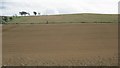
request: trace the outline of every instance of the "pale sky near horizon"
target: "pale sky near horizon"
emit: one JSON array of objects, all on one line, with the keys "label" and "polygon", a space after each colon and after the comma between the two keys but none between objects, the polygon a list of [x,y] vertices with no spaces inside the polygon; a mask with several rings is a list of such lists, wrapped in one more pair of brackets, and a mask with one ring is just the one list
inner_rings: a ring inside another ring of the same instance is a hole
[{"label": "pale sky near horizon", "polygon": [[11,15],[18,14],[18,12],[23,11],[24,11],[28,12],[32,14],[33,11],[39,12],[44,15],[60,14],[65,14],[80,13],[96,13],[111,14],[118,14],[118,4],[119,0],[0,0],[0,15]]}]

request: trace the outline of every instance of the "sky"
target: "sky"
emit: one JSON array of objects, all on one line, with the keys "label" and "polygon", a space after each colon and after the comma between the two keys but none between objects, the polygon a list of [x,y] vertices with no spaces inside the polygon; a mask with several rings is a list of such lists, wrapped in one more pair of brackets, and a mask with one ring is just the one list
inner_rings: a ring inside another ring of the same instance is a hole
[{"label": "sky", "polygon": [[41,15],[47,15],[62,14],[66,14],[81,13],[95,13],[110,14],[118,14],[118,4],[119,0],[0,0],[0,16],[3,15],[10,15],[19,14],[20,11],[24,11],[29,12],[32,16],[33,12],[34,11],[41,13]]}]

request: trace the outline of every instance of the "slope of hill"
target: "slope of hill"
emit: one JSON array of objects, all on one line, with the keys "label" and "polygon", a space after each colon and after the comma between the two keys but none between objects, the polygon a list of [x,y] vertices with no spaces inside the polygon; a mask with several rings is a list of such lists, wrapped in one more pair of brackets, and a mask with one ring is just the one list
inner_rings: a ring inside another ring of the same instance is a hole
[{"label": "slope of hill", "polygon": [[116,14],[89,14],[83,13],[85,14],[69,14],[59,15],[55,15],[41,16],[26,16],[15,19],[12,21],[8,23],[40,23],[40,24],[44,23],[48,23],[52,24],[57,23],[117,23],[118,21],[118,15]]},{"label": "slope of hill", "polygon": [[0,16],[0,23],[2,23],[2,16]]}]

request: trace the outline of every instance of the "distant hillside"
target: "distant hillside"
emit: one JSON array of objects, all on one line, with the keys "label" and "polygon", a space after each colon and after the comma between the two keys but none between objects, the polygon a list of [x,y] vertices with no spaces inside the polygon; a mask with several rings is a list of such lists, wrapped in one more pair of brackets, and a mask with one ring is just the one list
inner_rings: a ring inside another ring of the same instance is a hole
[{"label": "distant hillside", "polygon": [[2,23],[2,16],[0,16],[0,23]]},{"label": "distant hillside", "polygon": [[26,16],[22,17],[22,16],[19,18],[17,18],[9,22],[10,23],[32,23],[30,24],[35,23],[47,23],[47,22],[51,24],[58,23],[117,23],[118,21],[118,15],[116,14],[95,14],[86,13],[82,14],[69,14],[59,15],[55,15],[41,16]]}]

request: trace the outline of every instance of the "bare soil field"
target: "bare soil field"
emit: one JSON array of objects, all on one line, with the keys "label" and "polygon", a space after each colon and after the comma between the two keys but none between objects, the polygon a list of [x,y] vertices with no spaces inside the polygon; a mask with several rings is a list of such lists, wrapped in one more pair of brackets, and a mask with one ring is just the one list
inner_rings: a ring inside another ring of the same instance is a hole
[{"label": "bare soil field", "polygon": [[25,66],[23,65],[30,66],[74,66],[81,66],[92,65],[97,66],[101,65],[108,66],[112,66],[117,65],[118,49],[118,28],[117,24],[3,24],[2,34],[3,40],[2,39],[3,47],[3,65],[18,66]]}]

